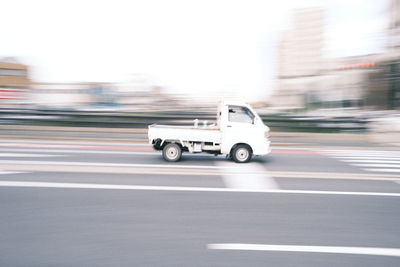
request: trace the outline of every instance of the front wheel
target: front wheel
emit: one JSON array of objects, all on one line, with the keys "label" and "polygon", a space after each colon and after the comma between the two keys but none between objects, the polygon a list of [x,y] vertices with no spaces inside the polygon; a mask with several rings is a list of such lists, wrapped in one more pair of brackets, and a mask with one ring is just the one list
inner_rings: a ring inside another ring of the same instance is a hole
[{"label": "front wheel", "polygon": [[182,154],[182,150],[180,146],[179,145],[174,143],[169,143],[171,144],[167,144],[163,149],[163,158],[167,161],[171,162],[175,162],[180,160]]},{"label": "front wheel", "polygon": [[244,163],[249,162],[252,156],[252,152],[251,148],[247,145],[237,145],[233,150],[231,155],[233,160],[238,163]]}]

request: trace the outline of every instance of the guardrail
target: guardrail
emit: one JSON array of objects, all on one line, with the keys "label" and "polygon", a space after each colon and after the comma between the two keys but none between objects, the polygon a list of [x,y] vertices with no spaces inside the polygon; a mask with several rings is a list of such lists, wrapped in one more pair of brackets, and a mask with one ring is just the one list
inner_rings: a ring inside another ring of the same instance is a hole
[{"label": "guardrail", "polygon": [[[144,128],[153,123],[177,125],[193,125],[193,119],[205,120],[209,123],[215,121],[215,113],[185,111],[179,112],[137,112],[133,113],[127,112],[78,111],[55,110],[9,109],[0,109],[0,123],[7,124],[47,125],[93,127],[130,128]],[[368,119],[351,117],[347,118],[328,118],[302,117],[290,115],[279,115],[261,114],[260,116],[267,125],[275,130],[294,131],[343,132],[363,132],[367,130]]]}]

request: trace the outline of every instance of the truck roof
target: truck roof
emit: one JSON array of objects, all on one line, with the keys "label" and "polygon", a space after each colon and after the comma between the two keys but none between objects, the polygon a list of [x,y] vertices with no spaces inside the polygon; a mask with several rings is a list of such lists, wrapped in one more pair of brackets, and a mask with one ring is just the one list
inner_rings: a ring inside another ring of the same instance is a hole
[{"label": "truck roof", "polygon": [[225,105],[235,105],[244,106],[248,106],[248,104],[247,103],[243,101],[228,100],[224,100],[220,102],[220,104]]}]

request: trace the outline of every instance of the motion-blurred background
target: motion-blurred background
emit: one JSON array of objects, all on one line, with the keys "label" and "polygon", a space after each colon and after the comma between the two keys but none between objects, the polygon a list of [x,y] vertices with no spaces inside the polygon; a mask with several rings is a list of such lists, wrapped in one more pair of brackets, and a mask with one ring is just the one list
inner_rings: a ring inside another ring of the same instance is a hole
[{"label": "motion-blurred background", "polygon": [[[350,266],[400,266],[400,0],[197,0],[0,0],[0,266],[230,266]],[[179,162],[168,162],[148,143],[147,128],[152,123],[190,125],[198,118],[200,125],[214,121],[219,100],[239,100],[248,102],[270,128],[271,153],[245,164],[237,164],[221,155],[185,153]]]},{"label": "motion-blurred background", "polygon": [[118,127],[143,127],[154,122],[185,123],[194,118],[212,120],[218,100],[229,98],[248,101],[258,110],[269,125],[280,130],[333,131],[392,131],[395,124],[399,125],[400,87],[400,0],[372,1],[316,1],[281,1],[273,4],[267,1],[83,1],[2,1],[0,60],[0,122],[4,124],[28,124]]}]

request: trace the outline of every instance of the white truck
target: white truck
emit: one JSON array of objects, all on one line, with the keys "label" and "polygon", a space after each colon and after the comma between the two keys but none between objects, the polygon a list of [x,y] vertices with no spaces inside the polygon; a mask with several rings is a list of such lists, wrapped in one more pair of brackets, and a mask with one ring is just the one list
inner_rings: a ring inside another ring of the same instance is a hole
[{"label": "white truck", "polygon": [[238,163],[244,163],[250,161],[253,155],[265,155],[270,152],[269,129],[258,115],[248,104],[240,102],[228,102],[224,101],[219,103],[216,124],[208,125],[205,122],[201,127],[196,119],[193,126],[173,126],[152,124],[148,126],[148,135],[149,143],[152,144],[155,150],[162,150],[164,159],[171,162],[179,161],[183,152],[197,153],[204,152],[216,155],[223,154],[231,158]]}]

